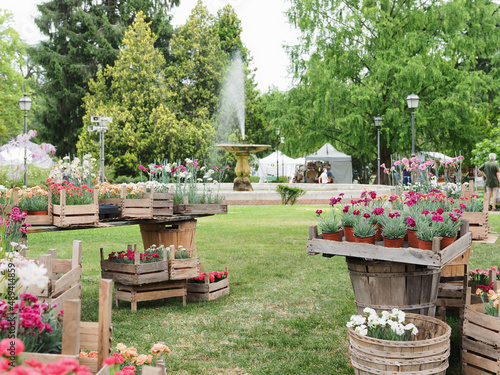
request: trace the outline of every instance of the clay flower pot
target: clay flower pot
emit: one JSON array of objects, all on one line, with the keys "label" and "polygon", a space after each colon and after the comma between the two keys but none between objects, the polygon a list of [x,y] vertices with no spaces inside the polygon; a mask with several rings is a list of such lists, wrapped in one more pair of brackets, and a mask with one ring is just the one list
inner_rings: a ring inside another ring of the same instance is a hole
[{"label": "clay flower pot", "polygon": [[342,241],[343,237],[343,232],[341,229],[339,232],[331,233],[322,233],[323,235],[323,239],[327,240],[336,241]]},{"label": "clay flower pot", "polygon": [[355,242],[360,243],[362,243],[375,244],[376,236],[377,235],[372,235],[374,236],[366,237],[355,237]]},{"label": "clay flower pot", "polygon": [[355,237],[353,231],[353,227],[351,226],[344,226],[343,228],[345,239],[348,242],[356,242],[355,239]]},{"label": "clay flower pot", "polygon": [[391,239],[383,237],[384,245],[385,247],[394,248],[400,248],[404,246],[404,237],[393,239]]}]

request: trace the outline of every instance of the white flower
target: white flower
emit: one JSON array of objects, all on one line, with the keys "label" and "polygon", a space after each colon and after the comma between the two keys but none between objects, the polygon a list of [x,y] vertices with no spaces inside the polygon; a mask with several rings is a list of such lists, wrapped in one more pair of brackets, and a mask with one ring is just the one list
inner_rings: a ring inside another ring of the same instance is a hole
[{"label": "white flower", "polygon": [[366,326],[364,325],[362,325],[355,328],[355,332],[363,336],[366,336],[368,334],[368,330]]},{"label": "white flower", "polygon": [[351,321],[353,321],[357,326],[362,325],[364,325],[366,322],[366,318],[360,315],[355,315],[351,316]]},{"label": "white flower", "polygon": [[418,328],[412,323],[407,324],[404,328],[404,329],[408,331],[412,330],[411,331],[411,334],[414,335],[416,335],[418,332]]},{"label": "white flower", "polygon": [[373,315],[377,315],[377,312],[373,309],[369,307],[364,307],[366,308],[362,311],[366,314],[370,316]]},{"label": "white flower", "polygon": [[43,288],[49,283],[49,278],[46,276],[47,270],[44,265],[38,265],[34,263],[29,263],[22,267],[17,269],[16,272],[22,286],[27,288],[32,285],[35,285],[39,288]]},{"label": "white flower", "polygon": [[394,332],[399,336],[403,335],[405,331],[404,326],[401,324],[397,324],[395,327]]}]

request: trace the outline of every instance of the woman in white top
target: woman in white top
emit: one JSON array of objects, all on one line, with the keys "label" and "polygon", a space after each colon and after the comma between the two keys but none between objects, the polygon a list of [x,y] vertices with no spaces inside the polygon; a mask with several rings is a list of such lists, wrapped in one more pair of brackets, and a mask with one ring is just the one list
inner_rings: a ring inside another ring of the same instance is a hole
[{"label": "woman in white top", "polygon": [[327,174],[327,169],[324,169],[322,174],[320,175],[319,179],[319,183],[324,184],[328,183],[329,182]]}]

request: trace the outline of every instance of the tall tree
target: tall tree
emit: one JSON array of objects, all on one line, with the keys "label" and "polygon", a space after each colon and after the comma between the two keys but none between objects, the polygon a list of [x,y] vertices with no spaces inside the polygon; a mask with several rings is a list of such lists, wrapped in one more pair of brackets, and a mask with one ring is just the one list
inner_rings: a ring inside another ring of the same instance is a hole
[{"label": "tall tree", "polygon": [[[96,80],[89,80],[90,92],[84,97],[85,121],[89,124],[90,116],[102,113],[113,117],[113,122],[108,125],[109,129],[105,136],[105,147],[107,159],[112,161],[118,175],[135,175],[140,162],[152,162],[156,159],[162,160],[166,157],[170,161],[182,157],[206,153],[207,139],[211,139],[212,129],[210,125],[202,120],[190,122],[178,118],[168,106],[170,93],[167,89],[164,72],[165,60],[162,54],[154,47],[155,37],[140,11],[136,21],[125,34],[123,45],[115,64],[98,73]],[[99,144],[96,134],[90,134],[85,130],[80,133],[77,151],[98,153]]]},{"label": "tall tree", "polygon": [[[498,6],[490,1],[454,0],[450,1],[432,0],[427,2],[386,0],[379,2],[371,0],[291,0],[292,5],[288,13],[290,21],[302,31],[302,43],[289,49],[293,69],[296,75],[296,86],[282,100],[288,111],[278,121],[286,131],[295,133],[286,146],[307,153],[327,141],[356,158],[360,172],[376,164],[376,131],[372,121],[379,113],[384,119],[381,131],[382,159],[387,162],[391,153],[397,152],[409,155],[411,147],[411,116],[404,99],[413,92],[422,99],[416,113],[416,151],[461,151],[467,156],[482,133],[481,126],[487,123],[488,111],[499,104],[491,94],[499,90],[497,66],[489,70],[479,69],[485,60],[489,61],[498,48],[500,37]],[[359,175],[365,183],[369,175]]]},{"label": "tall tree", "polygon": [[41,132],[44,137],[56,146],[60,155],[74,153],[79,131],[83,126],[83,119],[82,99],[88,91],[88,83],[91,78],[95,78],[98,70],[112,64],[116,59],[125,30],[131,25],[138,11],[142,10],[146,15],[146,19],[154,21],[153,28],[158,36],[157,47],[166,53],[172,30],[168,13],[171,6],[179,4],[179,0],[138,0],[134,1],[98,0],[51,0],[37,6],[41,14],[35,21],[40,30],[49,39],[30,49],[29,53],[35,64],[41,65],[44,71],[43,84],[41,88],[44,101],[44,108],[36,113],[42,126]]},{"label": "tall tree", "polygon": [[11,26],[13,19],[12,14],[7,11],[0,10],[0,141],[2,145],[6,140],[21,132],[22,128],[20,127],[22,116],[18,104],[18,100],[23,96],[23,85],[25,82],[21,70],[26,64],[25,46],[18,34]]}]

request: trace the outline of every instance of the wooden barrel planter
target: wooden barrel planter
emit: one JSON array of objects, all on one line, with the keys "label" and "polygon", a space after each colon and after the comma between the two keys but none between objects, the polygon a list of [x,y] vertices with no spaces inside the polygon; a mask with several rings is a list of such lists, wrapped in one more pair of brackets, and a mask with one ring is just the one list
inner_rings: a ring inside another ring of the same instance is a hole
[{"label": "wooden barrel planter", "polygon": [[406,322],[415,324],[419,331],[412,341],[394,341],[377,339],[359,335],[351,329],[348,330],[351,361],[355,374],[359,375],[376,374],[410,374],[415,375],[420,374],[424,375],[436,374],[445,375],[448,367],[448,359],[450,352],[450,342],[451,328],[445,323],[435,318],[410,313],[406,315]]},{"label": "wooden barrel planter", "polygon": [[364,307],[370,307],[379,312],[396,308],[403,311],[435,317],[441,269],[418,265],[386,261],[368,260],[350,257],[345,257],[355,297],[358,314],[362,314]]},{"label": "wooden barrel planter", "polygon": [[197,221],[194,219],[191,220],[183,221],[176,221],[165,224],[140,224],[141,234],[144,248],[146,249],[154,245],[158,246],[163,245],[167,247],[174,245],[177,249],[180,245],[187,249],[193,249],[195,240],[196,226]]}]

